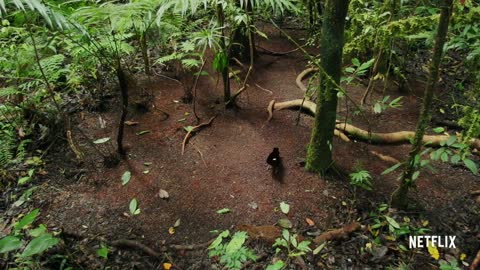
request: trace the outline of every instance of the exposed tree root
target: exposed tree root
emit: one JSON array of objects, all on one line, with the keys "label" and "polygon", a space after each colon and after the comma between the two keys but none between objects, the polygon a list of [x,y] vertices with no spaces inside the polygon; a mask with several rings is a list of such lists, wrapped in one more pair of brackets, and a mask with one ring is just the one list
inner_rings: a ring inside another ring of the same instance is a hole
[{"label": "exposed tree root", "polygon": [[297,87],[301,89],[302,91],[306,93],[308,89],[307,88],[303,83],[302,80],[308,75],[313,72],[319,71],[318,70],[318,68],[307,68],[297,75],[296,82]]},{"label": "exposed tree root", "polygon": [[323,233],[315,238],[313,241],[314,243],[318,244],[323,242],[326,241],[336,240],[348,237],[348,235],[352,233],[361,229],[362,227],[360,223],[356,222],[349,224],[342,228],[338,229],[337,229]]},{"label": "exposed tree root", "polygon": [[192,127],[192,129],[187,132],[182,143],[182,150],[181,154],[183,155],[184,154],[185,146],[192,134],[202,129],[207,126],[209,126],[216,117],[217,116],[213,116],[208,122],[202,123],[196,126]]},{"label": "exposed tree root", "polygon": [[[356,139],[376,144],[396,144],[409,143],[415,137],[415,132],[411,131],[401,131],[389,133],[375,133],[364,130],[347,123],[337,122],[336,126],[336,130]],[[294,109],[299,108],[306,110],[311,115],[315,115],[316,108],[316,104],[312,101],[300,99],[299,99],[276,103],[273,99],[269,104],[267,110],[269,114],[268,121],[273,117],[273,112],[276,111],[286,109]],[[446,135],[424,135],[423,139],[423,143],[436,147],[440,147],[442,142],[447,141],[450,136]],[[475,138],[467,142],[474,149],[480,150],[480,140]],[[335,134],[344,140],[346,139],[336,132]]]},{"label": "exposed tree root", "polygon": [[121,239],[110,242],[111,245],[120,248],[131,248],[138,249],[142,251],[146,254],[156,258],[162,258],[167,250],[174,250],[178,251],[185,250],[192,250],[204,248],[208,247],[213,241],[213,240],[203,243],[199,244],[183,245],[176,245],[162,246],[160,251],[156,251],[149,247],[135,240]]},{"label": "exposed tree root", "polygon": [[[158,252],[143,244],[135,240],[119,239],[121,240],[116,240],[110,243],[113,246],[121,248],[124,247],[139,249],[145,253],[151,256],[156,258],[160,258],[162,257],[162,253]],[[161,250],[164,251],[166,250]]]},{"label": "exposed tree root", "polygon": [[475,257],[470,266],[469,270],[474,270],[479,269],[480,265],[480,249],[477,253],[476,257]]},{"label": "exposed tree root", "polygon": [[[283,52],[280,52],[272,51],[263,47],[256,45],[257,48],[262,50],[262,53],[275,56],[280,56],[287,55],[294,52],[299,50],[301,48],[298,48]],[[302,46],[303,47],[306,45]]]}]

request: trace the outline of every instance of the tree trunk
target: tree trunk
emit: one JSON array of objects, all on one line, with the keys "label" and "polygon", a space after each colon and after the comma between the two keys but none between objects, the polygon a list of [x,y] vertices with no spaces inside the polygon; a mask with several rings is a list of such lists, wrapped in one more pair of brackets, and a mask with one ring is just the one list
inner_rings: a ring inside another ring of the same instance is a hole
[{"label": "tree trunk", "polygon": [[[243,63],[247,62],[252,58],[250,54],[253,52],[253,60],[256,56],[256,50],[254,45],[251,49],[250,43],[250,39],[252,40],[252,44],[255,44],[254,38],[254,33],[251,28],[253,23],[249,20],[247,20],[247,24],[242,24],[234,31],[232,44],[231,49],[231,55],[239,59]],[[254,17],[253,16],[253,11],[251,3],[248,0],[245,7],[245,11],[250,18]]]},{"label": "tree trunk", "polygon": [[431,108],[434,91],[439,75],[439,67],[441,63],[444,43],[445,44],[449,20],[453,4],[453,0],[444,0],[439,21],[438,31],[437,31],[433,53],[432,61],[430,65],[430,76],[425,90],[423,106],[417,123],[416,134],[413,141],[412,149],[409,155],[405,170],[400,181],[400,185],[394,192],[392,195],[391,202],[392,207],[401,208],[406,208],[408,203],[407,194],[415,179],[413,177],[414,173],[420,169],[420,162],[421,158],[419,156],[422,146],[422,140],[431,118]]},{"label": "tree trunk", "polygon": [[150,62],[148,54],[147,40],[146,39],[145,33],[141,33],[140,39],[140,43],[142,55],[144,63],[145,68],[145,72],[147,75],[151,75],[150,64]]},{"label": "tree trunk", "polygon": [[306,170],[314,172],[325,173],[332,164],[332,140],[335,127],[337,103],[337,86],[340,80],[341,72],[342,55],[344,42],[344,34],[345,18],[347,13],[349,0],[328,0],[325,5],[324,16],[322,27],[322,36],[320,44],[321,56],[320,84],[317,95],[318,97],[316,111],[315,122],[307,152],[306,163]]},{"label": "tree trunk", "polygon": [[122,103],[122,110],[119,124],[118,128],[117,139],[117,150],[119,154],[123,157],[125,156],[126,152],[123,146],[124,128],[127,115],[128,111],[128,84],[125,72],[119,64],[116,69],[116,73],[119,83],[121,93]]},{"label": "tree trunk", "polygon": [[[226,57],[227,57],[227,64],[229,59],[229,54],[227,49],[225,37],[225,17],[223,9],[222,4],[218,4],[217,7],[217,16],[218,24],[222,29],[222,35],[220,39],[220,45],[221,49]],[[224,100],[225,104],[229,104],[230,98],[231,98],[230,87],[229,71],[229,66],[228,64],[223,68],[222,72],[221,70],[222,75],[224,90]]]}]

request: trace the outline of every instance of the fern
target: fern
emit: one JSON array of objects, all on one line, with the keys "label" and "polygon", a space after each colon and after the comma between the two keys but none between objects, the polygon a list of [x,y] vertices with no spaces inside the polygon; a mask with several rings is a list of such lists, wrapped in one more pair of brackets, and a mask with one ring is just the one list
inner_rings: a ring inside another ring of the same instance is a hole
[{"label": "fern", "polygon": [[15,147],[15,137],[8,133],[3,132],[5,133],[0,133],[0,168],[6,168],[10,163],[14,156],[13,151],[12,151]]}]

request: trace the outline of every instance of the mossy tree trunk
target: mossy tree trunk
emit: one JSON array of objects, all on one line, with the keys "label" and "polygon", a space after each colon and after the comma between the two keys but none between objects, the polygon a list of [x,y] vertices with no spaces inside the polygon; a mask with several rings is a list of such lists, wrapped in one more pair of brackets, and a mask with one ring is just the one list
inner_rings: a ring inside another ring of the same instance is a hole
[{"label": "mossy tree trunk", "polygon": [[442,59],[443,49],[446,39],[448,29],[448,25],[453,5],[453,0],[444,0],[441,9],[441,13],[433,51],[433,55],[429,70],[430,74],[424,95],[424,99],[422,109],[417,124],[416,133],[413,142],[412,149],[409,156],[405,170],[400,180],[400,185],[394,192],[392,195],[391,202],[392,207],[401,208],[406,208],[408,203],[408,191],[412,186],[415,179],[414,175],[420,168],[420,162],[421,160],[420,153],[422,146],[422,140],[431,118],[431,107],[433,99],[434,90],[439,77],[439,69]]},{"label": "mossy tree trunk", "polygon": [[324,173],[329,169],[333,162],[332,157],[332,141],[335,127],[337,103],[337,87],[340,81],[342,57],[344,41],[344,34],[345,18],[347,13],[349,0],[327,0],[325,6],[322,27],[322,35],[320,45],[321,60],[320,83],[318,93],[315,122],[307,152],[306,163],[306,170],[320,173]]}]

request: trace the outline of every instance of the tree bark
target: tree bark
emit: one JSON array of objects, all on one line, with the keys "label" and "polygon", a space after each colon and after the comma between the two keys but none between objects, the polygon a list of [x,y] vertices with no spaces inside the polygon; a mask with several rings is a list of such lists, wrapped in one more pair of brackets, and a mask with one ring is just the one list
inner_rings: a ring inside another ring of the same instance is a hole
[{"label": "tree bark", "polygon": [[321,65],[320,84],[317,95],[318,97],[316,111],[315,122],[312,133],[310,143],[308,147],[305,167],[307,171],[325,173],[332,164],[332,140],[334,132],[336,119],[337,99],[338,86],[340,80],[341,72],[342,55],[344,42],[344,33],[345,19],[348,8],[349,0],[328,0],[325,6],[323,23],[322,24],[322,36],[320,44],[321,52]]},{"label": "tree bark", "polygon": [[148,53],[147,40],[144,32],[142,32],[140,38],[140,42],[142,55],[144,63],[145,68],[145,72],[147,75],[151,75],[150,62],[149,56]]},{"label": "tree bark", "polygon": [[432,61],[430,65],[430,74],[424,95],[424,101],[417,125],[416,132],[413,142],[412,149],[409,155],[406,168],[400,180],[400,184],[397,190],[396,189],[392,195],[391,202],[392,207],[401,208],[406,208],[408,203],[408,197],[407,197],[409,188],[412,187],[414,181],[413,177],[414,173],[420,169],[420,162],[421,158],[419,156],[422,146],[422,140],[431,118],[431,107],[433,99],[434,90],[439,77],[439,68],[441,63],[443,51],[443,47],[445,43],[448,29],[448,25],[453,5],[453,0],[444,0],[442,7],[437,34],[436,35]]}]

